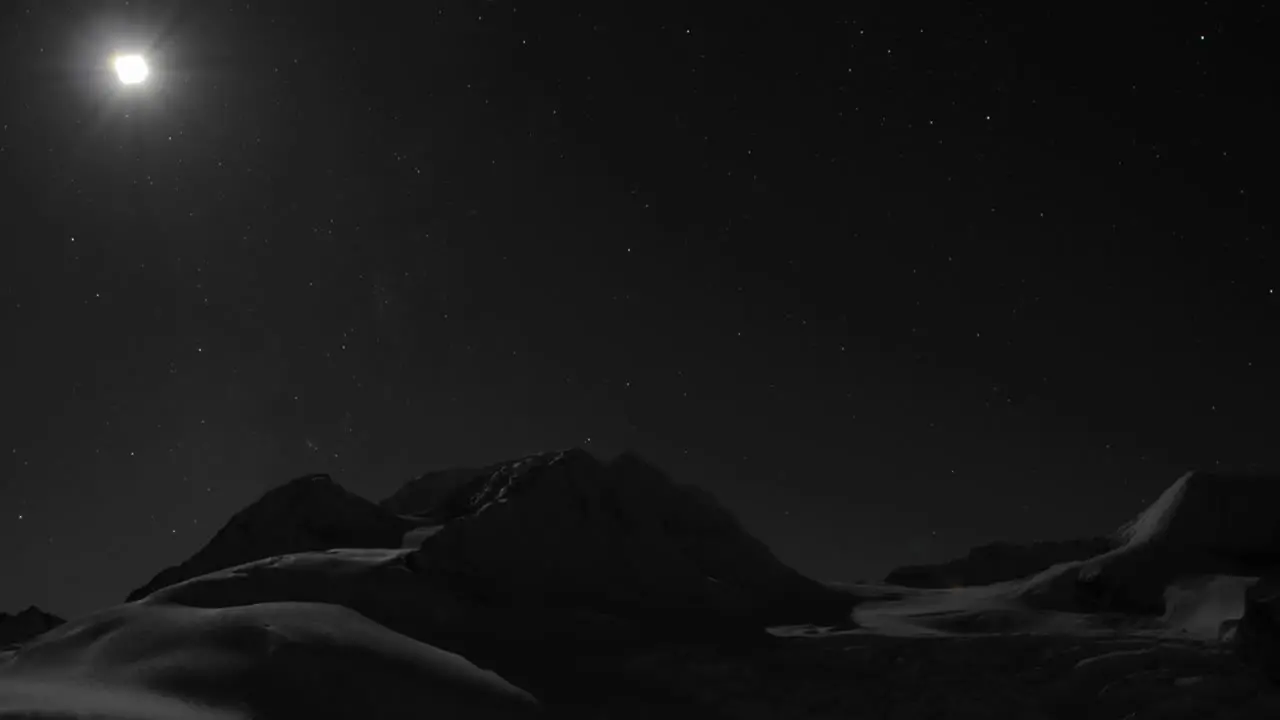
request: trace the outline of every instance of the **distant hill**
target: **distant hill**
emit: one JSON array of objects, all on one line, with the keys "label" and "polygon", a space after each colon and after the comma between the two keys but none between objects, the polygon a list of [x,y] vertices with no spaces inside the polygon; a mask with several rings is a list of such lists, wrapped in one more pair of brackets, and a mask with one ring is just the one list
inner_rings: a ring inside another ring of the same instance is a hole
[{"label": "distant hill", "polygon": [[64,619],[43,611],[35,606],[31,606],[24,610],[14,615],[0,612],[0,650],[10,645],[23,643],[32,638],[40,635],[65,623]]}]

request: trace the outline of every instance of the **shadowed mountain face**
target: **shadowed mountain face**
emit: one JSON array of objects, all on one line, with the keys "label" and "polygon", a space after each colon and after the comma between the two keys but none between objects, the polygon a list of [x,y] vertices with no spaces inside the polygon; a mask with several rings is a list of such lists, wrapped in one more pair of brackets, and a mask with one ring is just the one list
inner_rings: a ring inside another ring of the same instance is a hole
[{"label": "shadowed mountain face", "polygon": [[[711,644],[717,647],[744,649],[771,644],[766,625],[800,623],[851,626],[855,596],[808,579],[783,564],[707,492],[674,484],[662,472],[630,454],[604,464],[580,449],[536,455],[478,470],[459,470],[419,477],[378,507],[350,495],[326,478],[304,478],[272,491],[240,513],[194,558],[153,581],[142,603],[215,609],[275,602],[308,602],[341,605],[407,636],[463,656],[549,698],[578,697],[585,666],[610,662],[661,642]],[[417,526],[432,530],[417,547],[402,547],[404,536]],[[327,521],[321,533],[306,509],[316,507]],[[602,698],[613,692],[603,679],[592,675]],[[345,538],[358,538],[363,545],[335,544]],[[343,528],[342,518],[355,518],[355,528]]]},{"label": "shadowed mountain face", "polygon": [[1280,683],[1280,577],[1272,576],[1264,579],[1248,588],[1245,594],[1244,611],[1239,621],[1237,651],[1243,659],[1261,670],[1273,683]]},{"label": "shadowed mountain face", "polygon": [[942,564],[897,568],[885,578],[888,583],[919,588],[949,588],[991,584],[1025,578],[1021,599],[1039,609],[1086,613],[1115,612],[1158,616],[1166,611],[1166,590],[1181,579],[1203,576],[1263,576],[1280,571],[1280,517],[1274,511],[1280,501],[1280,476],[1195,471],[1183,475],[1146,509],[1108,537],[1026,544],[996,543],[976,548],[964,557]]},{"label": "shadowed mountain face", "polygon": [[29,639],[40,635],[65,623],[63,619],[45,612],[34,606],[30,606],[22,612],[12,615],[5,613],[0,613],[0,648],[13,644],[22,643]]},{"label": "shadowed mountain face", "polygon": [[438,524],[459,515],[462,511],[451,509],[456,505],[466,502],[467,495],[462,486],[482,482],[506,466],[519,461],[513,461],[506,463],[497,463],[479,468],[457,468],[430,472],[407,482],[391,495],[379,503],[382,508],[397,515],[421,517],[425,520],[429,519]]},{"label": "shadowed mountain face", "polygon": [[1121,542],[1117,536],[1073,540],[1036,542],[1025,544],[998,542],[973,548],[965,557],[934,565],[906,566],[894,569],[885,578],[885,583],[918,588],[948,588],[990,584],[1032,576],[1056,564],[1095,557],[1118,547]]},{"label": "shadowed mountain face", "polygon": [[206,546],[180,565],[163,570],[145,585],[129,593],[127,601],[140,599],[161,588],[210,572],[265,558],[289,553],[337,548],[398,548],[406,532],[418,525],[413,520],[399,517],[340,486],[326,474],[300,477],[266,493],[260,499],[234,515]]},{"label": "shadowed mountain face", "polygon": [[1280,501],[1280,476],[1195,472],[1185,474],[1137,517],[1118,530],[1123,545],[1098,557],[1058,565],[1027,581],[1022,593],[1023,600],[1037,608],[1078,612],[1117,612],[1159,615],[1165,611],[1165,590],[1181,578],[1202,575],[1259,576],[1275,574],[1280,567],[1280,518],[1275,509]]},{"label": "shadowed mountain face", "polygon": [[206,546],[181,565],[167,569],[128,596],[130,602],[187,579],[268,557],[335,548],[401,548],[409,531],[422,527],[421,548],[410,557],[415,567],[434,577],[444,577],[478,602],[539,604],[590,609],[622,617],[638,615],[667,626],[670,620],[705,627],[742,623],[749,627],[796,622],[848,622],[854,597],[807,579],[781,563],[705,491],[672,483],[662,472],[629,453],[604,465],[582,449],[539,454],[478,469],[458,469],[421,476],[376,506],[342,488],[325,475],[304,476],[271,491],[233,517]]},{"label": "shadowed mountain face", "polygon": [[[417,478],[396,494],[397,514],[348,495],[326,478],[304,478],[272,491],[239,514],[242,530],[224,529],[202,552],[209,564],[286,548],[265,558],[198,575],[0,650],[0,717],[69,717],[76,712],[133,720],[362,717],[607,717],[1087,717],[1122,720],[1137,716],[1275,718],[1280,691],[1266,679],[1280,677],[1280,606],[1275,578],[1222,577],[1224,569],[1263,568],[1276,551],[1264,513],[1243,516],[1252,524],[1239,528],[1221,515],[1239,501],[1213,494],[1255,492],[1264,501],[1272,487],[1220,476],[1189,475],[1110,540],[976,548],[947,578],[977,580],[1076,552],[1090,556],[1053,565],[1028,580],[954,589],[855,587],[866,599],[850,623],[851,595],[806,579],[782,564],[704,491],[676,485],[634,455],[603,463],[578,449]],[[357,534],[340,523],[346,516],[394,518],[385,547],[295,551],[296,544],[343,542]],[[420,525],[421,544],[405,546],[398,532]],[[304,517],[314,505],[336,524],[316,526]],[[1163,617],[1139,617],[1166,605]]]},{"label": "shadowed mountain face", "polygon": [[517,595],[549,604],[582,606],[624,615],[637,613],[649,616],[675,608],[683,618],[693,613],[721,622],[733,620],[759,625],[801,622],[847,622],[854,598],[804,577],[779,561],[764,544],[747,534],[733,516],[704,491],[672,483],[662,472],[629,453],[605,465],[584,451],[576,450],[532,456],[462,480],[451,476],[452,489],[432,495],[431,504],[412,506],[402,499],[396,508],[444,524],[410,559],[416,568],[454,576],[493,596]]},{"label": "shadowed mountain face", "polygon": [[1275,510],[1280,503],[1280,475],[1219,473],[1197,471],[1184,474],[1145,510],[1118,531],[1126,544],[1153,543],[1170,549],[1200,552],[1236,558],[1261,558],[1270,566],[1280,555],[1280,519]]}]

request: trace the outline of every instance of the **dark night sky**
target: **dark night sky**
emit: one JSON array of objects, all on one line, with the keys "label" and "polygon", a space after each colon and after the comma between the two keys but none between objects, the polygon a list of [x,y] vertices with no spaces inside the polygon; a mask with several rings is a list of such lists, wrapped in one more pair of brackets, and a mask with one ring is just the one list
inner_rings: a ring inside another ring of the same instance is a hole
[{"label": "dark night sky", "polygon": [[[983,541],[1068,538],[1110,531],[1190,467],[1280,467],[1276,406],[1280,301],[1275,242],[1277,87],[1266,66],[1278,10],[1253,3],[1176,3],[1143,17],[1044,4],[904,3],[736,3],[733,15],[683,2],[495,2],[385,3],[4,1],[0,10],[0,304],[4,454],[0,472],[0,611],[35,605],[70,618],[109,604],[202,546],[230,515],[271,487],[306,472],[328,472],[349,489],[377,501],[420,472],[578,445],[606,458],[631,447],[675,476],[711,489],[790,565],[823,580],[878,578],[895,565],[944,559]],[[155,73],[142,87],[120,87],[107,64],[114,50],[144,48]]]}]

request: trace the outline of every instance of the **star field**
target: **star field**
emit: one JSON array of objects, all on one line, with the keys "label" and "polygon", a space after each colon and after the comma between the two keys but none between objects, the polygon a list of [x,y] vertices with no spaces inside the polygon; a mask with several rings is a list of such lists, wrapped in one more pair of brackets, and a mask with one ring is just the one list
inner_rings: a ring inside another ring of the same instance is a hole
[{"label": "star field", "polygon": [[[1276,467],[1277,269],[1274,236],[1276,98],[1264,61],[1277,10],[1263,3],[1185,4],[1155,17],[972,2],[929,14],[882,3],[786,10],[748,1],[733,15],[688,4],[467,2],[323,6],[293,2],[55,2],[0,5],[0,182],[5,462],[0,467],[0,611],[35,605],[69,618],[122,600],[127,592],[201,547],[232,513],[287,479],[316,471],[375,501],[422,472],[576,445],[606,457],[630,447],[682,480],[708,487],[787,563],[821,580],[878,579],[896,565],[945,559],[983,541],[1072,538],[1111,531],[1189,467]],[[135,87],[116,84],[108,60],[121,46],[145,48],[152,76]]]}]

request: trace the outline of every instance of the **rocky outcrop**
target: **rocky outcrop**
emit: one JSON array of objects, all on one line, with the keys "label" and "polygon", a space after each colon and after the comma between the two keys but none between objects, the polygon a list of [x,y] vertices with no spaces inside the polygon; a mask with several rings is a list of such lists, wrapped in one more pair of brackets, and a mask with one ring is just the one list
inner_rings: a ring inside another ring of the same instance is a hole
[{"label": "rocky outcrop", "polygon": [[451,577],[485,597],[527,604],[587,608],[617,616],[693,625],[736,623],[759,627],[771,624],[848,622],[854,602],[853,596],[810,580],[783,564],[705,491],[672,483],[663,473],[633,454],[624,454],[606,465],[580,449],[531,456],[462,482],[424,507],[398,507],[444,525],[408,558],[412,566],[426,573]]},{"label": "rocky outcrop", "polygon": [[0,613],[0,648],[16,644],[20,644],[62,625],[67,621],[54,615],[45,612],[34,606],[15,614]]},{"label": "rocky outcrop", "polygon": [[1164,626],[1177,630],[1186,637],[1221,642],[1244,613],[1246,595],[1249,589],[1258,582],[1259,578],[1222,575],[1186,576],[1169,585],[1165,591],[1165,613],[1160,619]]},{"label": "rocky outcrop", "polygon": [[180,565],[163,570],[145,585],[129,593],[127,601],[137,600],[159,589],[193,577],[260,559],[284,554],[334,548],[399,548],[407,532],[420,524],[410,519],[400,517],[341,487],[326,474],[300,477],[265,493],[260,499],[234,515],[228,522],[201,550]]},{"label": "rocky outcrop", "polygon": [[404,516],[421,516],[425,519],[433,519],[438,523],[453,515],[449,513],[446,502],[450,496],[455,495],[460,487],[479,478],[487,478],[511,461],[477,468],[454,468],[426,473],[405,483],[390,496],[378,503],[380,507],[394,514]]},{"label": "rocky outcrop", "polygon": [[1195,471],[1182,476],[1150,506],[1117,532],[1122,545],[1097,557],[1057,565],[1027,580],[1020,593],[1022,600],[1036,608],[1077,612],[1116,612],[1155,615],[1165,613],[1165,590],[1181,578],[1204,575],[1263,576],[1280,566],[1280,516],[1274,511],[1280,498],[1280,477],[1254,474],[1224,474]]},{"label": "rocky outcrop", "polygon": [[1245,662],[1259,669],[1273,681],[1280,681],[1280,577],[1273,576],[1264,578],[1245,592],[1244,614],[1235,625],[1233,642],[1240,658]]},{"label": "rocky outcrop", "polygon": [[927,588],[951,588],[990,584],[1029,577],[1057,564],[1090,558],[1106,553],[1118,546],[1119,540],[1112,536],[1062,541],[1043,541],[1024,544],[997,542],[973,548],[965,557],[934,565],[905,566],[891,571],[885,578],[886,583],[908,587]]}]

